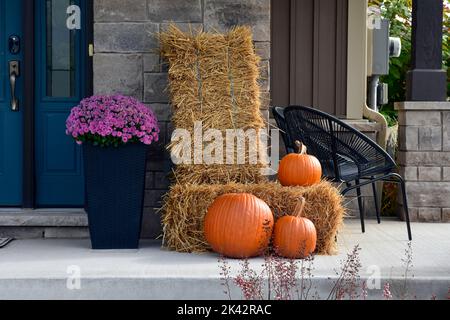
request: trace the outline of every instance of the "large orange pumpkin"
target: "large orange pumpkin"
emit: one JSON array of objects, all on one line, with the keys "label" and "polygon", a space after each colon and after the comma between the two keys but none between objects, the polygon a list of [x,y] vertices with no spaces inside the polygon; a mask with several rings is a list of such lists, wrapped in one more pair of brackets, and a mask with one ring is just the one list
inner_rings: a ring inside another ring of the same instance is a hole
[{"label": "large orange pumpkin", "polygon": [[322,171],[321,165],[318,159],[313,156],[308,155],[306,146],[298,141],[295,141],[298,148],[298,153],[292,153],[285,156],[280,163],[278,173],[278,179],[283,186],[310,186],[319,182],[320,182]]},{"label": "large orange pumpkin", "polygon": [[309,219],[301,217],[302,212],[305,204],[305,199],[302,197],[299,202],[294,211],[294,216],[284,216],[278,219],[275,225],[273,244],[276,252],[281,256],[292,259],[305,258],[315,251],[317,238],[316,230],[314,224]]},{"label": "large orange pumpkin", "polygon": [[231,258],[247,258],[257,256],[263,252],[267,247],[271,238],[274,221],[272,212],[268,205],[262,200],[251,194],[243,193],[232,193],[222,195],[217,198],[209,208],[204,221],[204,231],[206,239],[214,251]]}]

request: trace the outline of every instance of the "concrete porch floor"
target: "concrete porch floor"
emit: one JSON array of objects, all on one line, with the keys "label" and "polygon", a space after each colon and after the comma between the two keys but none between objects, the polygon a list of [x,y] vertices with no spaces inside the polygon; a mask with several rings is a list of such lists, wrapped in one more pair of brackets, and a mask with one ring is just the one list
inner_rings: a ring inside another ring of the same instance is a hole
[{"label": "concrete porch floor", "polygon": [[[159,241],[142,241],[140,250],[116,251],[94,251],[90,249],[89,240],[64,240],[38,239],[14,241],[0,251],[0,299],[227,299],[220,284],[219,266],[216,254],[183,254],[161,250]],[[358,220],[346,220],[345,230],[338,236],[339,256],[317,256],[314,262],[314,285],[321,298],[326,298],[336,278],[335,270],[339,269],[340,263],[357,243],[361,246],[361,277],[365,279],[371,276],[375,269],[381,271],[381,288],[386,281],[399,285],[403,284],[404,269],[402,260],[407,244],[406,226],[404,222],[386,220],[379,225],[374,221],[367,221],[366,234],[361,234]],[[408,284],[410,293],[420,299],[429,299],[435,294],[439,300],[447,298],[450,282],[450,224],[416,224],[412,224],[413,238],[413,266]],[[67,285],[70,270],[79,270],[81,274],[81,288],[77,290],[68,290]],[[368,292],[370,299],[382,299],[382,290],[374,289]],[[262,259],[251,259],[251,264],[256,270],[260,269]],[[238,299],[242,296],[237,288],[233,288],[231,297]],[[238,261],[229,260],[234,273],[238,268]],[[71,265],[79,269],[71,269]]]}]

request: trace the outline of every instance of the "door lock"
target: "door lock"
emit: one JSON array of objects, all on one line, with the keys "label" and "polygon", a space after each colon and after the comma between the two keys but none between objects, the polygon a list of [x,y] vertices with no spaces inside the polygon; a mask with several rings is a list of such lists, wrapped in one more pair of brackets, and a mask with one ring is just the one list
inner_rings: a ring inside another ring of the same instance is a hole
[{"label": "door lock", "polygon": [[9,64],[10,88],[11,86],[11,110],[15,112],[19,111],[19,101],[16,97],[15,92],[16,94],[16,81],[18,76],[19,78],[20,74],[20,65],[19,61],[14,60],[16,61],[10,61]]},{"label": "door lock", "polygon": [[9,37],[8,46],[9,44],[9,50],[11,54],[16,55],[20,52],[20,40],[19,36],[15,35],[13,35]]}]

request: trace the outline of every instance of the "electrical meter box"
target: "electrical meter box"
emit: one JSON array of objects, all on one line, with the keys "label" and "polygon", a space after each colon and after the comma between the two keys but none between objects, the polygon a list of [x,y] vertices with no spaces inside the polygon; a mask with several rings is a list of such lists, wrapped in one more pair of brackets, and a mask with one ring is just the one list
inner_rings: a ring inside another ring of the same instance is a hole
[{"label": "electrical meter box", "polygon": [[372,69],[372,75],[385,75],[389,74],[390,43],[389,34],[389,20],[383,18],[378,28],[373,29],[373,40]]}]

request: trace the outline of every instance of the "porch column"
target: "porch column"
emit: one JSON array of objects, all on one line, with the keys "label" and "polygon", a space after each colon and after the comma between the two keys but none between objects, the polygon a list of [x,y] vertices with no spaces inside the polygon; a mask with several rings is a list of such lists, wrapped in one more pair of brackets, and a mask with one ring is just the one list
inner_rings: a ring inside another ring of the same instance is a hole
[{"label": "porch column", "polygon": [[446,72],[442,68],[442,60],[443,0],[413,0],[412,17],[412,69],[408,72],[407,79],[407,101],[446,101]]},{"label": "porch column", "polygon": [[[397,160],[400,167],[400,173],[405,180],[411,221],[430,222],[450,222],[450,103],[446,102],[446,74],[442,67],[442,34],[443,0],[413,0],[412,63],[412,70],[408,73],[407,82],[407,102],[397,103],[396,108],[399,113],[399,148]],[[401,209],[402,202],[400,197],[399,204]]]}]

